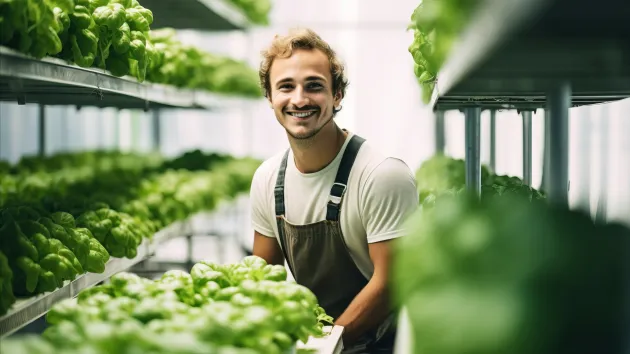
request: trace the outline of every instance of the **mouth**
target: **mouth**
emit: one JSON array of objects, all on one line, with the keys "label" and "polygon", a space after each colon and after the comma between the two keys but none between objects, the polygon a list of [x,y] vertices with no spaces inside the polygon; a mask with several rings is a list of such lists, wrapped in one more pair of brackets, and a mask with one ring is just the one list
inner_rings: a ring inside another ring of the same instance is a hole
[{"label": "mouth", "polygon": [[305,119],[310,117],[316,114],[318,112],[315,110],[311,111],[301,111],[285,112],[288,114],[294,117],[301,119]]}]

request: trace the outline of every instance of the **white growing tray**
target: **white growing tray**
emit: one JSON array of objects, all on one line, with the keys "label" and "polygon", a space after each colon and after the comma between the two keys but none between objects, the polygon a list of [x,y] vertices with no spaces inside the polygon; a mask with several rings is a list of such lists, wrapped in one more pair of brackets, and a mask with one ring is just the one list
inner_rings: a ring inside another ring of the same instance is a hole
[{"label": "white growing tray", "polygon": [[307,343],[298,342],[296,348],[312,351],[317,354],[339,354],[343,349],[342,334],[345,328],[341,326],[326,326],[324,328],[325,336],[318,338],[311,337]]}]

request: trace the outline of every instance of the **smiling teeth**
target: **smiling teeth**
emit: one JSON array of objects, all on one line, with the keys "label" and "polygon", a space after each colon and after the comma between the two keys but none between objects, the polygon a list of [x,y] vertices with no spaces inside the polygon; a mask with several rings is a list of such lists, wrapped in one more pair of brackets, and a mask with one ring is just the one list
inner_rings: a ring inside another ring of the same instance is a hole
[{"label": "smiling teeth", "polygon": [[300,113],[294,112],[289,114],[300,118],[304,118],[309,116],[313,114],[315,112],[310,112]]}]

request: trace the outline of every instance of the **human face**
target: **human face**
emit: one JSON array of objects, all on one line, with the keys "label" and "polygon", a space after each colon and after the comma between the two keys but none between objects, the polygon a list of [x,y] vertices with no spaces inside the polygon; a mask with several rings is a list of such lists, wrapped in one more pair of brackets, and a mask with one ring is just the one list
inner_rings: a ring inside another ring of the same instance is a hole
[{"label": "human face", "polygon": [[318,50],[299,49],[294,51],[289,58],[275,58],[270,70],[269,79],[271,88],[269,99],[279,122],[292,138],[300,140],[309,139],[317,135],[333,118],[334,107],[338,106],[342,98],[340,94],[333,94],[329,59],[322,51]]}]

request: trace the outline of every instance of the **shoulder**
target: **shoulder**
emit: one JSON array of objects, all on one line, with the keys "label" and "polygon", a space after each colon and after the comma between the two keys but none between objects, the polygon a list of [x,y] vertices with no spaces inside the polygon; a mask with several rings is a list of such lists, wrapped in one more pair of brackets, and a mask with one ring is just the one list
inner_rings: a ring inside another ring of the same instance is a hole
[{"label": "shoulder", "polygon": [[363,169],[360,177],[358,195],[358,202],[360,218],[366,233],[368,243],[374,243],[398,237],[403,235],[402,226],[407,217],[416,210],[419,205],[415,177],[408,165],[402,159],[384,155],[368,144],[364,152],[365,156],[361,158]]},{"label": "shoulder", "polygon": [[393,186],[402,183],[407,184],[413,184],[415,188],[415,177],[412,171],[404,161],[398,158],[392,157],[384,157],[381,161],[372,168],[366,178],[366,182],[375,182],[382,183],[386,185]]},{"label": "shoulder", "polygon": [[415,186],[415,176],[409,166],[402,160],[396,157],[385,155],[369,144],[369,141],[366,141],[361,148],[357,156],[356,165],[360,171],[360,185],[364,185],[375,182],[382,183],[387,186],[402,183],[407,185],[410,183]]},{"label": "shoulder", "polygon": [[359,198],[365,203],[371,200],[378,203],[382,203],[397,198],[417,198],[417,187],[415,177],[406,163],[400,159],[392,157],[385,157],[376,164],[367,172],[361,182]]}]

